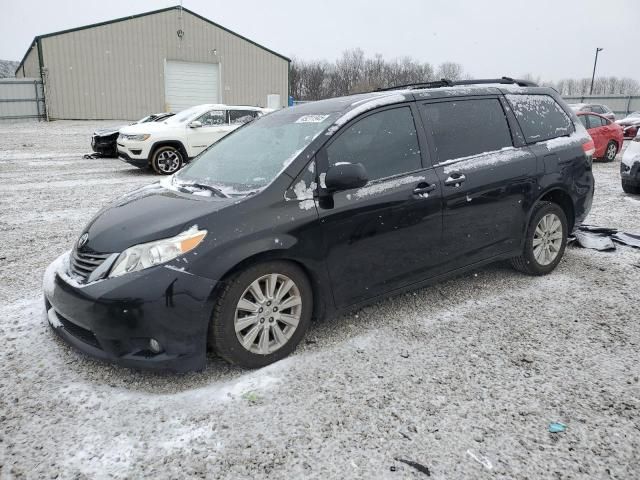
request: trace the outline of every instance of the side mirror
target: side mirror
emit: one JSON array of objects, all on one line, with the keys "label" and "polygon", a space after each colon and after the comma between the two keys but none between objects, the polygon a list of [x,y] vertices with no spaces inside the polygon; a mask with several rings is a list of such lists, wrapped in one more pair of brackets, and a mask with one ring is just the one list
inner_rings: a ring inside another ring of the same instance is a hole
[{"label": "side mirror", "polygon": [[202,127],[202,123],[199,121],[195,120],[195,121],[190,122],[188,126],[191,128],[198,128]]},{"label": "side mirror", "polygon": [[362,187],[368,183],[368,176],[364,167],[361,163],[357,163],[353,164],[349,163],[338,163],[331,167],[330,167],[326,174],[325,181],[326,189],[329,191],[339,191]]}]

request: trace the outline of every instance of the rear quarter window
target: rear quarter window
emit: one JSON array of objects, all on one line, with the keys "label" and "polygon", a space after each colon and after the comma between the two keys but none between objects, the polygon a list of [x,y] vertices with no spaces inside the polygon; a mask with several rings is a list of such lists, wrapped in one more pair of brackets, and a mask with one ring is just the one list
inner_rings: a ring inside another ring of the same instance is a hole
[{"label": "rear quarter window", "polygon": [[527,143],[533,143],[571,134],[574,130],[571,120],[560,106],[551,96],[542,94],[534,95],[521,95],[509,94],[504,96],[510,104],[515,115],[524,133]]}]

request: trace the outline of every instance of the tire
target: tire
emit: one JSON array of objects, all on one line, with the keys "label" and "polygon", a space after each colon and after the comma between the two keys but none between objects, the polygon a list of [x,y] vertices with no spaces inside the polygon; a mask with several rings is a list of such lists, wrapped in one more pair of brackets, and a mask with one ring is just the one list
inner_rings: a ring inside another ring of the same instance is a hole
[{"label": "tire", "polygon": [[622,181],[622,188],[625,193],[632,194],[640,194],[640,185],[632,185],[628,182]]},{"label": "tire", "polygon": [[184,161],[182,153],[176,148],[172,146],[163,146],[158,148],[153,152],[151,160],[151,166],[156,173],[163,175],[170,175],[176,172],[182,168]]},{"label": "tire", "polygon": [[[519,271],[531,275],[545,275],[553,271],[561,260],[566,247],[568,234],[568,223],[564,212],[561,207],[554,203],[548,202],[539,202],[534,208],[526,233],[524,251],[522,255],[511,259],[512,266]],[[549,258],[545,252],[545,244],[549,246]],[[547,223],[545,227],[541,222],[546,218],[545,222],[553,221],[552,225]],[[549,232],[546,237],[539,235],[544,231]],[[540,242],[538,248],[534,248],[534,241]],[[559,221],[560,225],[556,227],[555,221]]]},{"label": "tire", "polygon": [[610,141],[607,145],[603,159],[606,162],[612,162],[615,160],[618,150],[618,146],[616,142],[614,141]]},{"label": "tire", "polygon": [[[259,368],[285,358],[293,351],[302,339],[310,323],[313,310],[313,296],[311,284],[302,269],[292,263],[283,261],[273,261],[254,265],[233,275],[220,290],[213,311],[209,331],[209,344],[218,355],[231,363],[247,368]],[[282,286],[289,286],[288,282],[294,282],[292,286],[278,299]],[[262,302],[254,293],[256,283],[263,298]],[[302,303],[276,311],[280,305],[295,304],[298,300]],[[268,281],[275,281],[270,295]],[[239,326],[236,332],[236,322],[240,320],[246,320]],[[297,315],[298,319],[296,326],[292,325]]]}]

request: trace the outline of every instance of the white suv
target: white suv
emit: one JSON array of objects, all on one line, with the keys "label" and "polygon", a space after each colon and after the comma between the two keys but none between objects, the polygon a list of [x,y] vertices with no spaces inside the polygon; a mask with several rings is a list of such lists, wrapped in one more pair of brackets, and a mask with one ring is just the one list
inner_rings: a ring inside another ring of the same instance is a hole
[{"label": "white suv", "polygon": [[118,156],[123,160],[141,168],[152,167],[157,173],[165,175],[173,174],[181,168],[184,163],[196,156],[209,146],[235,129],[252,120],[269,112],[270,110],[257,107],[241,106],[230,106],[218,104],[207,104],[197,106],[184,110],[162,122],[130,125],[121,129],[117,140]]}]

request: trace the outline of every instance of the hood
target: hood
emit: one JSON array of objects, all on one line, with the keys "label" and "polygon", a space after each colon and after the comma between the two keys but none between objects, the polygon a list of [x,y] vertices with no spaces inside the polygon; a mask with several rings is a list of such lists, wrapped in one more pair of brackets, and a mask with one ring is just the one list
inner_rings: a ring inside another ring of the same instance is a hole
[{"label": "hood", "polygon": [[99,253],[109,253],[120,252],[131,246],[174,236],[196,223],[203,217],[235,203],[239,199],[208,197],[179,193],[162,187],[158,182],[141,188],[124,196],[102,209],[82,232],[88,233],[88,240],[84,248]]},{"label": "hood", "polygon": [[124,128],[122,127],[109,127],[111,128],[107,128],[99,129],[94,131],[94,135],[101,136],[106,136],[118,133],[121,128]]},{"label": "hood", "polygon": [[166,124],[163,122],[149,122],[145,123],[137,124],[126,126],[120,129],[120,133],[129,135],[134,134],[152,134],[157,132],[161,132],[163,133],[176,130],[185,130],[185,124]]}]

